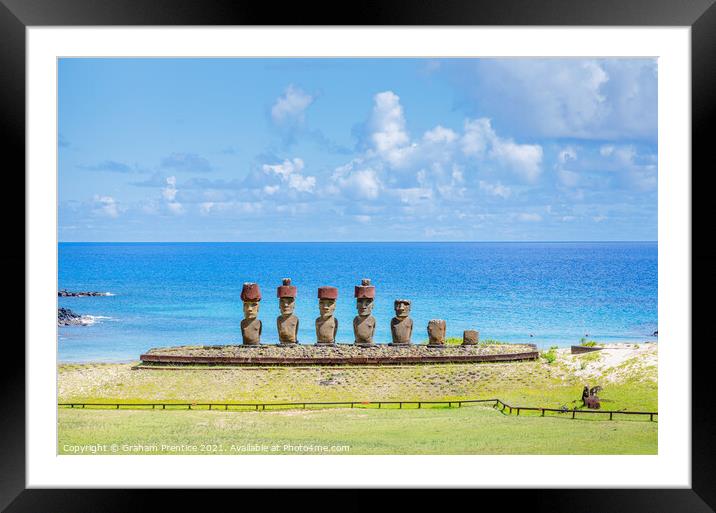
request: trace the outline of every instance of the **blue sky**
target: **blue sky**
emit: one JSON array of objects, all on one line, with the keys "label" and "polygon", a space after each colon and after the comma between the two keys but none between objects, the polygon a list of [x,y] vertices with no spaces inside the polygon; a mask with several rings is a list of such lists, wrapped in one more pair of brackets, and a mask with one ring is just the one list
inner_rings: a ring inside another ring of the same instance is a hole
[{"label": "blue sky", "polygon": [[653,59],[529,59],[61,59],[59,65],[59,241],[238,241],[657,240],[657,62]]}]

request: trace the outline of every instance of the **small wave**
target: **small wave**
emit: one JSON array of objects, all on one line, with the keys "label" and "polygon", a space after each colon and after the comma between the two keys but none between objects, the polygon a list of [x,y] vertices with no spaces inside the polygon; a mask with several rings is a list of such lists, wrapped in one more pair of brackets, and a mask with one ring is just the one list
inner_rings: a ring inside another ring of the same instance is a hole
[{"label": "small wave", "polygon": [[106,320],[117,320],[112,317],[106,316],[96,315],[98,316],[90,315],[82,315],[80,321],[82,325],[93,325],[97,323],[100,323]]}]

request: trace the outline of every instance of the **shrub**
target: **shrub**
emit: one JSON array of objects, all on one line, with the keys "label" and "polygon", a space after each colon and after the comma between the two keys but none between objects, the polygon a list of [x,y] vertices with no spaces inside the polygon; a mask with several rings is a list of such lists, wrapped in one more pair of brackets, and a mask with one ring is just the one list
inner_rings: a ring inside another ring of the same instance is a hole
[{"label": "shrub", "polygon": [[555,362],[557,358],[557,355],[556,350],[559,348],[556,346],[551,346],[549,350],[550,351],[543,352],[541,353],[541,357],[549,364],[551,364]]}]

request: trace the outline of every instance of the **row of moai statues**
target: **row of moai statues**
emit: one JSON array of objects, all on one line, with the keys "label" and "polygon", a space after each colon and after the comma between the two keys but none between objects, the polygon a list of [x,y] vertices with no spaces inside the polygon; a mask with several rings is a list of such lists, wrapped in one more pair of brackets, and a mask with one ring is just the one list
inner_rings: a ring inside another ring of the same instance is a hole
[{"label": "row of moai statues", "polygon": [[[354,294],[358,315],[353,319],[354,345],[361,347],[372,347],[376,345],[373,340],[377,321],[372,315],[375,297],[375,288],[368,279],[362,279],[361,285],[355,286]],[[294,313],[297,294],[297,287],[291,284],[291,280],[286,278],[277,289],[280,314],[276,319],[280,345],[285,346],[298,344],[299,319]],[[338,296],[338,288],[330,286],[318,287],[319,317],[315,320],[316,338],[316,346],[335,346],[338,322],[334,315]],[[245,346],[259,346],[263,323],[258,319],[259,303],[262,297],[258,283],[244,283],[241,295],[243,306],[244,318],[241,323],[242,341]],[[411,301],[407,299],[394,300],[395,317],[391,321],[392,346],[410,346],[413,329],[413,321],[410,317]],[[445,347],[446,321],[439,319],[435,319],[428,322],[427,330],[429,339],[428,347]],[[468,330],[463,333],[463,345],[473,345],[479,342],[479,333],[474,330]]]}]

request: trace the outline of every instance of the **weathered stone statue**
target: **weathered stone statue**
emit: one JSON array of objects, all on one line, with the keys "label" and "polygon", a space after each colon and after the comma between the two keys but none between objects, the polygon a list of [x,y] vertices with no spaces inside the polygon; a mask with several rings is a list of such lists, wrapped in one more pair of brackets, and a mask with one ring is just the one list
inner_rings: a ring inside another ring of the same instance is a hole
[{"label": "weathered stone statue", "polygon": [[463,340],[462,345],[474,345],[478,344],[479,340],[479,332],[475,330],[465,330],[463,334]]},{"label": "weathered stone statue", "polygon": [[261,293],[258,284],[254,283],[244,283],[241,295],[243,306],[244,318],[241,322],[241,328],[243,345],[250,346],[256,346],[260,345],[260,339],[262,328],[262,322],[257,318],[259,309],[259,303],[261,299]]},{"label": "weathered stone statue", "polygon": [[439,319],[434,319],[429,321],[427,329],[429,338],[428,346],[435,347],[444,347],[445,343],[446,327],[446,321]]},{"label": "weathered stone statue", "polygon": [[411,341],[413,322],[410,317],[411,301],[406,299],[396,299],[394,303],[395,316],[391,321],[392,345],[409,345]]},{"label": "weathered stone statue", "polygon": [[375,330],[376,322],[375,318],[371,314],[375,296],[375,287],[370,285],[370,279],[363,279],[360,286],[355,286],[355,291],[354,295],[357,299],[357,306],[358,314],[353,321],[353,325],[355,340],[355,345],[366,347],[374,346],[373,338]]},{"label": "weathered stone statue", "polygon": [[336,342],[336,336],[338,328],[338,321],[334,316],[338,294],[338,288],[329,286],[318,287],[319,310],[320,316],[315,320],[316,330],[317,345],[322,346],[334,346]]},{"label": "weathered stone statue", "polygon": [[277,296],[279,299],[279,306],[280,314],[277,318],[277,329],[279,337],[279,345],[291,345],[297,343],[297,334],[299,326],[299,318],[294,314],[295,306],[295,301],[297,293],[297,287],[291,285],[291,279],[287,278],[282,280],[282,285],[277,288]]}]

